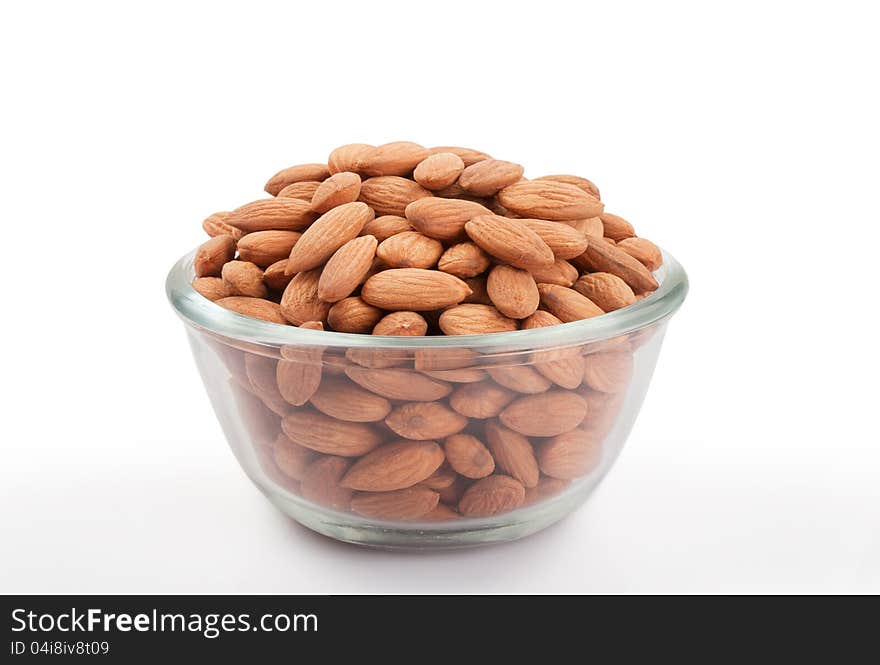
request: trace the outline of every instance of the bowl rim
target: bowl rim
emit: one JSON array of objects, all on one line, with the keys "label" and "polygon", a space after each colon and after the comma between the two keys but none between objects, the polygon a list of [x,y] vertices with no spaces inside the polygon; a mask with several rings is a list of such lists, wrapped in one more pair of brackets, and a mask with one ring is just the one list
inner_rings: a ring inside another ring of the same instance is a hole
[{"label": "bowl rim", "polygon": [[182,257],[173,266],[166,277],[166,294],[172,306],[185,323],[223,337],[249,343],[270,346],[300,345],[351,348],[468,348],[482,352],[511,352],[539,348],[572,346],[607,339],[635,331],[669,317],[679,308],[687,295],[689,284],[686,272],[674,257],[661,248],[664,263],[654,274],[660,286],[649,296],[627,307],[595,317],[548,327],[477,335],[400,337],[312,330],[255,319],[223,308],[198,293],[190,284],[195,277],[193,263],[197,247]]}]

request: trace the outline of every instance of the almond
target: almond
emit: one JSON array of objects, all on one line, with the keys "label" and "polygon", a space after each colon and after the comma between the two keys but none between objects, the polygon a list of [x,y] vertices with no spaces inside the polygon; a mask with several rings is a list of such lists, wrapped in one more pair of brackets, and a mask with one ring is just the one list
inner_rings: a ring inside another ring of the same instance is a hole
[{"label": "almond", "polygon": [[489,305],[475,304],[462,304],[447,308],[440,317],[439,324],[442,331],[448,335],[474,335],[517,330],[516,321],[505,316],[494,307]]},{"label": "almond", "polygon": [[316,454],[312,451],[293,442],[282,432],[277,435],[273,445],[273,458],[278,468],[286,475],[296,480],[302,480],[309,464],[314,461]]},{"label": "almond", "polygon": [[511,403],[500,415],[501,422],[509,428],[526,436],[554,436],[568,431],[578,426],[585,419],[587,406],[583,398],[574,392],[555,389],[541,394],[524,396]]},{"label": "almond", "polygon": [[276,390],[263,390],[254,386],[249,380],[243,382],[236,378],[239,386],[260,400],[264,406],[276,416],[283,417],[287,412],[289,407]]},{"label": "almond", "polygon": [[386,266],[393,268],[430,268],[436,264],[443,252],[443,247],[440,242],[415,231],[406,231],[392,236],[379,244],[376,254]]},{"label": "almond", "polygon": [[659,285],[655,278],[645,266],[625,251],[613,245],[601,242],[593,242],[588,246],[583,258],[586,264],[592,272],[605,272],[613,274],[619,277],[630,286],[635,294],[656,290]]},{"label": "almond", "polygon": [[478,353],[466,348],[426,348],[417,350],[414,355],[415,370],[424,371],[449,370],[471,367],[480,357]]},{"label": "almond", "polygon": [[215,304],[242,315],[274,323],[283,324],[287,324],[286,318],[282,315],[280,306],[276,303],[265,299],[240,296],[230,296],[215,301]]},{"label": "almond", "polygon": [[418,231],[427,236],[444,241],[457,241],[465,238],[465,224],[475,217],[491,213],[485,206],[472,201],[433,197],[419,199],[406,206],[405,215],[410,224]]},{"label": "almond", "polygon": [[358,236],[364,225],[373,218],[373,211],[362,202],[353,202],[338,206],[323,215],[305,231],[290,253],[286,272],[290,274],[315,268],[322,264],[347,242]]},{"label": "almond", "polygon": [[427,330],[427,324],[424,318],[415,312],[401,311],[390,313],[384,317],[377,323],[372,332],[373,335],[394,336],[422,336],[426,334]]},{"label": "almond", "polygon": [[535,279],[528,271],[505,265],[496,265],[489,274],[487,281],[487,290],[489,297],[494,305],[502,314],[513,319],[523,319],[534,313],[538,308],[540,297]]},{"label": "almond", "polygon": [[303,200],[310,203],[313,197],[315,192],[322,182],[318,181],[304,181],[290,184],[282,189],[277,196],[279,198],[294,198]]},{"label": "almond", "polygon": [[458,474],[447,465],[443,463],[439,468],[432,473],[429,477],[419,483],[419,485],[438,491],[451,487],[458,479]]},{"label": "almond", "polygon": [[578,278],[579,272],[572,264],[565,260],[557,258],[553,265],[548,267],[531,268],[530,271],[535,282],[542,283],[555,284],[566,287],[571,287]]},{"label": "almond", "polygon": [[368,155],[371,151],[375,149],[374,145],[359,143],[352,143],[337,148],[332,151],[328,158],[329,173],[333,174],[341,172],[353,172],[357,170],[358,162]]},{"label": "almond", "polygon": [[597,198],[570,184],[544,180],[518,182],[507,186],[497,194],[498,201],[506,208],[524,217],[558,221],[599,216],[605,207]]},{"label": "almond", "polygon": [[372,236],[361,236],[349,240],[338,249],[327,262],[318,281],[318,297],[325,302],[337,302],[350,295],[362,282],[371,268],[378,244],[376,238]]},{"label": "almond", "polygon": [[445,382],[434,379],[409,369],[372,369],[361,367],[349,367],[345,373],[350,379],[365,389],[389,399],[398,400],[432,401],[444,398],[452,391],[452,386]]},{"label": "almond", "polygon": [[584,360],[579,347],[555,349],[534,352],[531,356],[535,369],[545,377],[560,387],[574,389],[582,384],[584,369]]},{"label": "almond", "polygon": [[287,264],[286,258],[272,264],[266,268],[263,274],[263,282],[268,288],[277,291],[283,291],[292,279],[292,275],[287,276],[285,272]]},{"label": "almond", "polygon": [[263,393],[277,393],[278,389],[276,383],[275,378],[277,359],[255,353],[246,353],[244,358],[246,375],[251,386],[257,391]]},{"label": "almond", "polygon": [[447,460],[452,468],[458,473],[468,478],[478,479],[488,476],[495,470],[495,462],[487,447],[475,436],[468,434],[456,434],[447,438],[444,442],[444,448]]},{"label": "almond", "polygon": [[592,390],[586,390],[581,393],[588,406],[588,414],[581,427],[587,428],[593,431],[599,436],[603,437],[609,433],[616,423],[617,417],[623,404],[625,393],[604,393]]},{"label": "almond", "polygon": [[582,276],[578,279],[574,286],[577,291],[593,302],[606,312],[617,310],[630,305],[637,301],[631,288],[620,278],[613,274],[601,272],[596,272]]},{"label": "almond", "polygon": [[420,519],[424,521],[439,522],[460,519],[461,515],[454,509],[443,503],[439,503],[436,507],[421,517]]},{"label": "almond", "polygon": [[496,474],[478,480],[465,491],[460,500],[458,506],[460,513],[466,517],[486,517],[513,510],[522,505],[525,495],[525,487],[515,479],[505,475]]},{"label": "almond", "polygon": [[628,221],[621,217],[608,213],[601,213],[600,218],[603,223],[603,227],[604,231],[603,235],[617,242],[628,238],[635,237],[635,231],[632,225]]},{"label": "almond", "polygon": [[221,278],[217,277],[198,277],[192,282],[192,286],[196,291],[209,300],[214,301],[233,295],[231,291]]},{"label": "almond", "polygon": [[575,229],[563,223],[534,219],[521,219],[520,222],[535,232],[550,248],[558,259],[569,259],[579,256],[585,251],[588,244],[587,237]]},{"label": "almond", "polygon": [[394,215],[383,215],[374,218],[365,225],[361,232],[361,236],[371,235],[381,242],[394,235],[408,231],[412,231],[413,227],[408,222],[405,217]]},{"label": "almond", "polygon": [[386,310],[430,311],[457,304],[471,293],[467,285],[455,276],[438,271],[415,268],[400,268],[382,271],[370,277],[362,287],[361,296],[367,303]]},{"label": "almond", "polygon": [[478,196],[485,197],[492,196],[505,187],[519,181],[523,177],[524,170],[521,165],[502,160],[486,159],[473,164],[464,169],[458,180],[463,189]]},{"label": "almond", "polygon": [[492,158],[489,155],[483,152],[468,148],[453,146],[441,146],[429,149],[429,154],[446,153],[451,153],[456,155],[461,158],[465,166],[469,166],[479,161]]},{"label": "almond", "polygon": [[318,389],[311,397],[309,401],[318,410],[326,415],[342,420],[352,422],[377,422],[382,420],[391,412],[391,405],[388,400],[364,389],[346,379],[336,378],[325,378]]},{"label": "almond", "polygon": [[267,182],[264,188],[266,192],[273,196],[277,196],[280,191],[285,187],[293,183],[304,181],[322,181],[331,175],[326,164],[309,163],[294,166],[283,169],[271,177]]},{"label": "almond", "polygon": [[294,231],[271,230],[249,233],[239,241],[237,247],[240,259],[253,263],[260,267],[265,268],[288,257],[292,248],[301,237],[301,233]]},{"label": "almond", "polygon": [[420,440],[430,440],[441,439],[461,431],[468,424],[468,419],[438,402],[409,402],[395,408],[385,420],[386,425],[399,436],[407,439]]},{"label": "almond", "polygon": [[456,505],[467,488],[473,481],[460,475],[450,487],[437,490],[440,495],[440,501],[446,504],[454,506]]},{"label": "almond", "polygon": [[340,172],[334,174],[322,182],[316,190],[311,200],[311,209],[318,213],[324,213],[339,205],[357,201],[361,187],[361,179],[358,174],[350,172]]},{"label": "almond", "polygon": [[328,313],[327,320],[331,328],[337,332],[352,333],[369,333],[382,317],[384,313],[379,309],[368,304],[358,296],[351,296],[333,304]]},{"label": "almond", "polygon": [[474,304],[480,304],[491,305],[493,304],[488,294],[487,285],[487,278],[484,274],[476,277],[464,279],[465,283],[472,292],[461,303]]},{"label": "almond", "polygon": [[228,223],[227,219],[231,213],[227,212],[218,212],[211,215],[204,220],[202,224],[202,228],[209,236],[214,237],[221,235],[228,235],[237,241],[243,237],[244,232]]},{"label": "almond", "polygon": [[385,492],[411,487],[429,478],[443,463],[445,458],[443,450],[435,441],[421,441],[399,440],[381,446],[359,459],[349,470],[341,482],[343,486],[362,491],[375,492]]},{"label": "almond", "polygon": [[366,424],[339,420],[307,408],[302,407],[289,412],[282,420],[282,429],[291,440],[307,448],[323,453],[345,457],[353,457],[362,455],[381,445],[382,435],[371,426]]},{"label": "almond", "polygon": [[598,187],[588,179],[573,175],[563,174],[559,175],[554,175],[544,176],[534,179],[540,181],[550,181],[563,183],[573,185],[596,198],[601,199]]},{"label": "almond", "polygon": [[438,269],[463,279],[476,276],[484,272],[490,266],[490,260],[487,254],[475,244],[471,242],[462,242],[449,247],[440,257],[438,263]]},{"label": "almond", "polygon": [[496,383],[516,392],[527,394],[537,394],[547,391],[552,385],[550,381],[528,365],[515,365],[507,367],[491,367],[486,370]]},{"label": "almond", "polygon": [[548,312],[543,310],[539,310],[526,319],[523,320],[521,324],[521,329],[525,330],[562,324],[562,321]]},{"label": "almond", "polygon": [[465,167],[463,160],[457,154],[448,152],[431,154],[416,166],[413,175],[414,180],[427,189],[434,190],[440,190],[454,184]]},{"label": "almond", "polygon": [[478,383],[470,383],[464,384],[454,390],[449,398],[450,406],[458,413],[469,418],[484,419],[497,416],[506,406],[516,398],[516,394],[490,381],[485,381]]},{"label": "almond", "polygon": [[559,494],[565,490],[570,485],[570,481],[544,476],[542,476],[535,487],[526,489],[523,506],[533,505],[538,502],[543,501]]},{"label": "almond", "polygon": [[422,373],[439,380],[448,381],[452,383],[476,383],[485,380],[487,377],[485,370],[476,368],[464,368],[460,369],[434,370],[427,370]]},{"label": "almond", "polygon": [[280,350],[282,358],[278,361],[276,369],[276,380],[278,388],[284,400],[290,404],[300,406],[306,403],[314,394],[320,386],[322,378],[322,365],[323,349],[319,347],[299,346],[282,346]]},{"label": "almond", "polygon": [[440,496],[437,492],[425,487],[412,487],[389,492],[371,492],[357,493],[352,497],[351,508],[357,514],[370,518],[388,520],[416,520],[424,517],[431,513],[438,505]]},{"label": "almond", "polygon": [[537,458],[541,472],[554,478],[565,480],[570,480],[585,475],[597,467],[602,455],[602,439],[589,429],[576,428],[570,431],[556,436],[541,444],[537,450]]},{"label": "almond", "polygon": [[486,252],[503,262],[519,268],[544,267],[552,265],[555,260],[552,250],[536,233],[516,220],[490,214],[475,217],[465,224],[465,231],[472,240]]},{"label": "almond", "polygon": [[300,230],[310,225],[318,216],[310,210],[310,203],[296,198],[274,198],[254,201],[238,208],[230,213],[226,221],[237,228],[245,232],[268,230]]},{"label": "almond", "polygon": [[584,382],[594,390],[607,393],[616,393],[625,391],[633,374],[633,359],[631,354],[627,352],[610,352],[585,355],[584,374]]},{"label": "almond", "polygon": [[537,486],[539,475],[538,464],[531,445],[526,437],[519,433],[500,425],[494,421],[489,421],[486,425],[486,438],[488,447],[495,461],[496,467],[522,483],[526,488]]},{"label": "almond", "polygon": [[663,261],[660,249],[653,243],[643,238],[634,237],[623,239],[617,243],[617,247],[621,249],[635,258],[645,266],[651,272],[655,271],[661,267]]},{"label": "almond", "polygon": [[413,201],[432,196],[430,191],[423,188],[414,181],[395,176],[382,176],[367,179],[362,184],[359,200],[373,208],[377,214],[403,216],[406,208]]},{"label": "almond", "polygon": [[263,282],[263,272],[258,266],[251,262],[234,260],[225,264],[222,269],[222,279],[227,288],[235,295],[263,298],[267,297],[267,289]]},{"label": "almond", "polygon": [[301,484],[301,495],[308,500],[333,509],[343,511],[349,509],[352,495],[352,490],[341,486],[339,482],[350,465],[350,461],[341,457],[327,456],[318,459],[310,464],[304,472]]},{"label": "almond", "polygon": [[538,288],[541,298],[541,305],[564,323],[598,316],[604,313],[602,309],[586,297],[574,290],[557,285],[549,284],[538,284]]},{"label": "almond", "polygon": [[295,275],[283,292],[280,304],[281,312],[290,324],[299,325],[308,321],[325,321],[331,305],[320,300],[317,293],[318,284],[321,270],[311,270],[305,272],[301,272]]},{"label": "almond", "polygon": [[428,156],[428,150],[419,144],[405,141],[399,141],[381,145],[365,152],[358,160],[355,170],[373,176],[405,176],[412,173],[416,166]]},{"label": "almond", "polygon": [[[463,189],[459,183],[455,182],[450,186],[434,192],[435,196],[446,199],[465,200],[478,203],[485,206],[488,210],[491,199],[477,196]],[[494,212],[492,209],[490,212]]]},{"label": "almond", "polygon": [[599,238],[604,238],[604,226],[600,217],[592,217],[583,219],[571,220],[562,222],[588,237]]},{"label": "almond", "polygon": [[236,241],[230,235],[218,235],[203,243],[196,251],[193,261],[194,270],[197,277],[214,276],[220,276],[223,265],[232,259],[235,253]]}]

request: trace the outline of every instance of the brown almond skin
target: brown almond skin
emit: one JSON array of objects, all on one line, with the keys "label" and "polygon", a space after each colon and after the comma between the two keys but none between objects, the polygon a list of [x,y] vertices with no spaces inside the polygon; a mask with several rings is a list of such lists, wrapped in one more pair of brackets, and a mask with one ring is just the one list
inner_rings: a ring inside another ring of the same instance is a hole
[{"label": "brown almond skin", "polygon": [[355,170],[370,176],[406,176],[412,173],[416,166],[428,156],[428,150],[419,144],[405,141],[398,141],[384,144],[365,151],[357,161]]},{"label": "brown almond skin", "polygon": [[461,303],[491,305],[493,304],[488,294],[487,285],[487,278],[485,274],[470,278],[464,280],[469,289],[471,289],[471,294],[464,298]]},{"label": "brown almond skin", "polygon": [[535,369],[526,365],[515,365],[507,367],[488,367],[487,371],[490,377],[498,384],[516,392],[527,394],[537,394],[547,391],[552,386],[551,381],[542,375]]},{"label": "brown almond skin", "polygon": [[291,410],[282,420],[282,429],[292,441],[317,452],[344,457],[356,457],[367,453],[382,444],[382,435],[370,425],[339,420],[306,408]]},{"label": "brown almond skin", "polygon": [[377,323],[372,332],[373,335],[397,336],[424,336],[427,332],[427,323],[423,317],[415,312],[403,311],[389,313]]},{"label": "brown almond skin", "polygon": [[458,178],[465,167],[463,160],[454,153],[449,152],[431,154],[416,166],[413,175],[414,180],[427,189],[434,190],[441,190],[453,184]]},{"label": "brown almond skin", "polygon": [[553,497],[561,493],[570,486],[570,481],[545,476],[541,476],[537,485],[533,488],[528,488],[525,493],[525,500],[522,506],[529,506]]},{"label": "brown almond skin", "polygon": [[486,441],[498,469],[519,481],[527,488],[536,486],[539,478],[538,464],[532,446],[526,437],[519,433],[502,426],[493,420],[486,423]]},{"label": "brown almond skin", "polygon": [[578,176],[566,174],[561,174],[557,175],[552,175],[544,176],[534,179],[540,181],[553,181],[573,185],[579,188],[598,199],[601,198],[598,187],[588,179]]},{"label": "brown almond skin", "polygon": [[444,463],[445,455],[440,445],[433,441],[398,440],[381,446],[359,459],[349,470],[341,482],[343,486],[362,491],[377,492],[392,491],[414,486],[430,477]]},{"label": "brown almond skin", "polygon": [[382,271],[370,277],[362,287],[361,296],[367,303],[385,310],[431,311],[457,304],[472,292],[465,283],[456,277],[439,271],[414,268],[400,268]]},{"label": "brown almond skin", "polygon": [[360,143],[353,143],[341,146],[333,150],[328,157],[328,169],[331,174],[342,172],[355,172],[359,161],[368,155],[376,146]]},{"label": "brown almond skin", "polygon": [[601,459],[602,451],[602,438],[595,432],[589,429],[578,428],[556,436],[542,443],[537,449],[537,459],[541,472],[551,477],[563,480],[570,480],[585,475],[597,467]]},{"label": "brown almond skin", "polygon": [[272,230],[249,233],[236,244],[240,260],[252,262],[263,269],[275,263],[288,257],[292,249],[302,234],[295,231]]},{"label": "brown almond skin", "polygon": [[405,217],[394,215],[381,215],[368,222],[361,231],[361,236],[370,235],[375,237],[379,243],[394,235],[413,230],[413,228],[406,219]]},{"label": "brown almond skin", "polygon": [[313,211],[322,214],[337,206],[347,203],[357,201],[361,186],[361,179],[358,174],[350,172],[341,172],[332,175],[321,183],[315,191],[310,203]]},{"label": "brown almond skin", "polygon": [[461,518],[461,515],[454,509],[444,503],[441,502],[432,510],[420,518],[420,520],[434,522],[441,522],[455,520]]},{"label": "brown almond skin", "polygon": [[463,279],[474,277],[486,271],[491,263],[489,256],[478,246],[471,242],[463,242],[454,245],[445,250],[438,261],[438,269]]},{"label": "brown almond skin", "polygon": [[454,470],[446,464],[442,464],[439,468],[432,473],[429,477],[419,483],[421,485],[437,491],[448,488],[454,484],[459,477]]},{"label": "brown almond skin", "polygon": [[575,220],[570,220],[562,222],[588,237],[588,239],[593,238],[604,238],[604,226],[600,217],[587,218]]},{"label": "brown almond skin", "polygon": [[310,163],[293,166],[283,169],[271,177],[267,182],[264,188],[265,191],[275,197],[283,188],[292,183],[304,181],[322,181],[330,175],[329,170],[326,164]]},{"label": "brown almond skin", "polygon": [[438,241],[415,231],[408,231],[393,235],[379,244],[376,254],[384,265],[393,268],[430,268],[436,265],[443,252],[443,245]]},{"label": "brown almond skin", "polygon": [[277,436],[273,443],[273,458],[278,468],[286,475],[298,481],[302,479],[309,464],[315,460],[316,456],[314,452],[291,441],[282,431]]},{"label": "brown almond skin", "polygon": [[272,264],[266,268],[263,274],[263,282],[268,288],[277,291],[283,291],[292,279],[294,275],[286,275],[285,271],[287,264],[286,258]]},{"label": "brown almond skin", "polygon": [[220,277],[198,277],[192,282],[192,286],[196,291],[209,300],[214,301],[233,295],[232,291],[229,288]]},{"label": "brown almond skin", "polygon": [[418,486],[387,492],[359,492],[354,495],[351,502],[351,508],[353,512],[368,518],[396,521],[404,521],[424,519],[439,505],[439,493],[426,487]]},{"label": "brown almond skin", "polygon": [[434,370],[424,370],[423,373],[433,378],[454,383],[460,383],[464,384],[477,383],[485,380],[488,376],[485,370],[477,368],[462,368],[460,369]]},{"label": "brown almond skin", "polygon": [[433,440],[445,438],[462,430],[468,424],[468,419],[453,411],[443,404],[438,402],[411,402],[397,406],[385,420],[386,425],[399,436],[407,439],[420,440]]},{"label": "brown almond skin", "polygon": [[482,215],[473,218],[465,224],[465,231],[470,238],[487,253],[505,263],[527,270],[532,267],[550,266],[554,263],[555,257],[551,249],[534,231],[514,220],[496,215]]},{"label": "brown almond skin", "polygon": [[496,474],[479,480],[470,486],[463,494],[458,505],[459,512],[466,517],[486,517],[511,511],[521,506],[525,496],[525,488],[519,481],[506,475]]},{"label": "brown almond skin", "polygon": [[600,200],[573,185],[552,181],[525,181],[512,184],[498,192],[497,197],[501,205],[523,217],[556,221],[578,219],[598,216],[603,212],[604,206]]},{"label": "brown almond skin", "polygon": [[478,479],[491,475],[495,469],[494,459],[486,446],[475,436],[468,434],[456,434],[447,438],[444,442],[444,449],[448,463],[457,473],[467,478]]},{"label": "brown almond skin", "polygon": [[600,307],[575,290],[557,285],[549,284],[538,284],[538,288],[541,298],[541,306],[551,313],[564,323],[598,316],[604,313]]},{"label": "brown almond skin", "polygon": [[641,263],[625,251],[612,244],[601,242],[592,242],[582,256],[585,263],[591,272],[605,272],[613,274],[619,277],[630,286],[636,295],[657,289],[659,284],[649,270]]},{"label": "brown almond skin", "polygon": [[516,321],[505,316],[494,307],[489,305],[473,304],[462,304],[450,307],[443,312],[439,319],[439,326],[446,335],[473,335],[512,331],[517,330]]},{"label": "brown almond skin", "polygon": [[327,320],[331,328],[337,332],[366,334],[370,332],[382,317],[383,311],[366,303],[359,296],[351,296],[333,304],[328,313]]},{"label": "brown almond skin", "polygon": [[494,196],[498,191],[507,186],[517,182],[523,177],[524,169],[521,165],[502,160],[486,159],[473,164],[464,169],[458,180],[461,187],[470,193],[482,197]]},{"label": "brown almond skin", "polygon": [[608,213],[601,213],[600,218],[603,223],[603,227],[604,231],[603,235],[617,242],[628,238],[635,237],[635,230],[631,223],[619,216]]},{"label": "brown almond skin", "polygon": [[228,262],[223,266],[221,274],[224,283],[234,295],[262,298],[266,298],[268,292],[263,280],[263,271],[254,263],[236,260]]},{"label": "brown almond skin", "polygon": [[230,296],[215,301],[215,304],[242,315],[251,317],[274,323],[283,324],[288,324],[287,319],[282,315],[280,307],[277,303],[264,299],[241,296]]},{"label": "brown almond skin", "polygon": [[531,273],[536,283],[543,283],[554,284],[566,287],[571,287],[578,278],[579,274],[578,270],[572,264],[565,260],[557,258],[553,265],[549,267],[531,268],[529,272]]},{"label": "brown almond skin", "polygon": [[493,304],[502,314],[513,319],[522,319],[528,317],[537,310],[540,300],[540,295],[534,278],[530,272],[505,265],[496,265],[490,272],[487,279],[487,293]]},{"label": "brown almond skin", "polygon": [[285,289],[282,295],[280,306],[283,316],[291,323],[298,326],[308,321],[325,321],[331,305],[320,300],[317,293],[318,284],[320,277],[320,270],[311,270],[296,274]]},{"label": "brown almond skin", "polygon": [[276,197],[281,198],[294,198],[306,201],[310,203],[315,192],[322,182],[318,181],[304,181],[302,182],[292,183],[281,190]]},{"label": "brown almond skin", "polygon": [[631,353],[627,352],[593,353],[585,357],[584,372],[584,382],[592,389],[606,393],[617,393],[625,391],[633,374],[633,358]]},{"label": "brown almond skin", "polygon": [[297,406],[305,404],[314,394],[318,389],[322,380],[322,367],[323,349],[318,347],[298,346],[291,346],[281,347],[280,352],[282,357],[278,362],[276,368],[276,381],[280,394],[287,403]]},{"label": "brown almond skin", "polygon": [[414,229],[425,235],[446,242],[451,242],[466,239],[465,230],[465,224],[475,217],[490,214],[490,210],[481,204],[473,201],[439,198],[440,191],[438,197],[428,198],[422,198],[407,205],[405,209],[405,216]]},{"label": "brown almond skin", "polygon": [[455,411],[468,418],[483,419],[495,417],[511,402],[517,397],[515,393],[491,381],[483,381],[478,383],[466,383],[455,389],[449,397],[449,404]]},{"label": "brown almond skin", "polygon": [[574,289],[589,299],[607,313],[630,305],[636,302],[636,298],[631,288],[620,278],[613,274],[601,272],[595,272],[580,277],[574,285]]},{"label": "brown almond skin", "polygon": [[492,159],[489,155],[481,151],[476,150],[464,147],[452,146],[437,146],[429,149],[429,154],[446,153],[451,153],[457,155],[464,163],[467,166],[486,159]]},{"label": "brown almond skin", "polygon": [[524,330],[563,324],[563,322],[552,314],[544,310],[538,310],[533,315],[522,321],[520,328]]},{"label": "brown almond skin", "polygon": [[396,176],[383,176],[366,179],[362,184],[359,200],[370,206],[377,215],[387,215],[404,216],[406,207],[414,201],[434,196],[430,190],[425,189],[412,180]]},{"label": "brown almond skin", "polygon": [[331,256],[321,273],[318,283],[318,297],[325,302],[335,303],[351,295],[366,277],[372,265],[378,244],[376,238],[368,235],[354,238],[345,243]]},{"label": "brown almond skin", "polygon": [[223,265],[232,259],[235,253],[236,243],[235,238],[226,234],[213,237],[199,246],[194,257],[193,264],[196,277],[219,276]]},{"label": "brown almond skin", "polygon": [[584,359],[581,354],[581,348],[570,348],[552,349],[544,351],[538,351],[531,354],[530,359],[534,364],[534,368],[543,376],[558,386],[569,389],[574,389],[581,385],[583,378]]},{"label": "brown almond skin", "polygon": [[628,253],[642,263],[651,272],[655,271],[661,267],[663,261],[660,249],[652,242],[643,238],[634,237],[621,240],[617,243],[617,247]]},{"label": "brown almond skin", "polygon": [[520,223],[528,227],[540,236],[551,249],[557,259],[569,259],[579,256],[585,251],[588,244],[588,238],[576,229],[559,222],[531,219],[521,219]]},{"label": "brown almond skin", "polygon": [[574,392],[555,389],[544,393],[521,397],[506,407],[499,417],[502,423],[507,427],[526,436],[546,437],[561,434],[577,427],[585,418],[587,411],[587,404],[581,396]]},{"label": "brown almond skin", "polygon": [[308,226],[317,218],[317,214],[310,210],[310,203],[301,199],[285,197],[281,198],[263,199],[251,202],[232,211],[227,218],[227,222],[245,232],[250,232],[266,230],[301,230]]},{"label": "brown almond skin", "polygon": [[302,496],[308,500],[336,510],[345,511],[349,509],[352,495],[352,490],[342,487],[339,482],[351,464],[350,460],[335,456],[320,457],[309,465],[304,472],[300,488]]},{"label": "brown almond skin", "polygon": [[623,403],[625,393],[604,393],[592,390],[582,390],[581,394],[588,406],[588,415],[580,427],[592,430],[600,437],[604,437],[610,432],[614,425]]},{"label": "brown almond skin", "polygon": [[392,400],[427,401],[439,400],[447,396],[452,391],[452,387],[449,383],[437,380],[409,369],[373,369],[362,367],[350,367],[345,370],[346,375],[356,383],[367,390]]},{"label": "brown almond skin", "polygon": [[216,212],[208,217],[202,222],[202,229],[211,237],[215,237],[219,235],[228,235],[237,241],[243,237],[244,232],[228,223],[229,212]]},{"label": "brown almond skin", "polygon": [[374,217],[372,209],[362,202],[351,202],[336,207],[324,214],[307,229],[303,233],[290,252],[286,273],[291,274],[316,268],[328,260],[335,252],[347,242],[358,236],[364,225]]},{"label": "brown almond skin", "polygon": [[309,399],[310,403],[318,410],[326,415],[342,420],[352,422],[377,422],[382,420],[391,412],[391,404],[387,399],[366,390],[346,379],[334,377],[328,377],[322,381],[320,386]]}]

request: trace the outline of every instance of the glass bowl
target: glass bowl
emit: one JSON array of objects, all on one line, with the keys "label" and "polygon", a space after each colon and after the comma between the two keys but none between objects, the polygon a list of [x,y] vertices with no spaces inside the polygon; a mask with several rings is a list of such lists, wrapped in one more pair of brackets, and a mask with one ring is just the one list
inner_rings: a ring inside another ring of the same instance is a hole
[{"label": "glass bowl", "polygon": [[602,316],[550,327],[474,336],[387,337],[318,331],[266,322],[225,310],[192,289],[194,251],[174,264],[166,280],[167,297],[183,321],[201,377],[223,431],[242,469],[275,506],[304,526],[340,541],[387,548],[456,548],[513,540],[545,528],[579,507],[613,465],[631,429],[649,385],[669,318],[682,304],[688,289],[687,275],[673,257],[664,252],[664,264],[655,274],[660,288],[635,304]]}]

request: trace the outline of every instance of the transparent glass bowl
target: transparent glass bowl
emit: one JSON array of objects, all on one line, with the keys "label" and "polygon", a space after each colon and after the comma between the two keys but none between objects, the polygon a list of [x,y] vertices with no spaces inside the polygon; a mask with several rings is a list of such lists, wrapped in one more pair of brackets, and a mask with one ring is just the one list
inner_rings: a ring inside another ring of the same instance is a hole
[{"label": "transparent glass bowl", "polygon": [[[387,548],[454,548],[518,539],[551,525],[580,505],[612,466],[629,433],[645,396],[669,319],[685,298],[689,284],[681,266],[664,251],[664,264],[655,274],[661,286],[651,295],[633,305],[598,317],[551,327],[478,336],[387,337],[316,331],[255,320],[221,308],[191,289],[193,251],[172,267],[165,284],[169,300],[184,322],[194,357],[216,414],[236,458],[249,478],[281,511],[312,530],[343,541]],[[485,482],[456,473],[447,459],[430,477],[404,489],[413,479],[406,467],[379,491],[362,492],[347,471],[374,448],[402,439],[433,440],[442,451],[449,436],[469,434],[490,448],[500,480]]]}]

